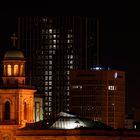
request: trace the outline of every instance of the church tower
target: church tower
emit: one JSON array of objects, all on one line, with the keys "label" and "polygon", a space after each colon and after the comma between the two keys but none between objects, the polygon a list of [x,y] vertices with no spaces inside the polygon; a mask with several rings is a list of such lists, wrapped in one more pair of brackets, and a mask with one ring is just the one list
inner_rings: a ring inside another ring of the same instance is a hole
[{"label": "church tower", "polygon": [[[34,122],[33,117],[34,119],[34,94],[36,91],[33,87],[27,86],[25,82],[25,71],[24,73],[25,67],[25,61],[23,53],[19,50],[12,48],[12,49],[7,51],[4,56],[3,61],[3,78],[2,76],[3,81],[3,85],[0,90],[0,139],[3,139],[3,137],[9,137],[10,140],[12,140],[14,130],[24,127],[26,123],[32,123]],[[15,44],[15,39],[13,42],[13,47]],[[15,36],[16,35],[12,36],[15,37]]]},{"label": "church tower", "polygon": [[23,54],[21,51],[12,49],[12,50],[7,51],[4,56],[3,63],[4,68],[3,75],[3,83],[6,87],[7,85],[10,86],[24,86],[25,84],[25,74],[24,72],[25,62]]},{"label": "church tower", "polygon": [[[4,86],[21,86],[25,85],[25,71],[24,73],[25,65],[25,61],[23,53],[19,50],[14,49],[16,48],[12,48],[6,52],[4,56],[3,63],[4,68],[3,73],[3,82]],[[13,47],[15,47],[15,42],[17,38],[17,36],[16,38],[14,33],[13,36],[11,38],[13,41]]]}]

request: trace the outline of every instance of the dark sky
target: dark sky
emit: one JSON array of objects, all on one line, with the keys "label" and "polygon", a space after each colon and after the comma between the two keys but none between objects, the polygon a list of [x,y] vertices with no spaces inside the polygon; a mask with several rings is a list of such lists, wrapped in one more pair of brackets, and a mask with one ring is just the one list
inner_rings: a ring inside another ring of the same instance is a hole
[{"label": "dark sky", "polygon": [[[139,83],[140,75],[140,56],[139,52],[140,44],[140,15],[139,4],[135,2],[129,2],[124,0],[120,0],[104,1],[103,2],[99,1],[96,3],[90,3],[86,4],[84,1],[79,4],[71,4],[68,6],[64,6],[58,7],[54,9],[52,4],[46,6],[46,8],[43,7],[39,8],[32,7],[24,8],[14,8],[1,10],[0,15],[0,50],[1,52],[7,47],[8,43],[7,43],[11,35],[14,31],[16,27],[16,23],[15,18],[18,15],[38,15],[44,13],[48,15],[88,15],[93,16],[97,15],[101,17],[100,28],[100,39],[99,43],[100,47],[100,64],[108,66],[115,68],[119,70],[124,70],[126,73],[126,100],[127,108],[130,109],[130,107],[140,106],[140,81]],[[67,3],[64,4],[68,5]]]}]

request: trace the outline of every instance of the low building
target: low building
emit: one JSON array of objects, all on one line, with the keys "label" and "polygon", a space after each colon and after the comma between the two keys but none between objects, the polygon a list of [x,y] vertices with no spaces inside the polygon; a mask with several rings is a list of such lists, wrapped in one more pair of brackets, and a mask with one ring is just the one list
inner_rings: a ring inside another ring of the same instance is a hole
[{"label": "low building", "polygon": [[27,124],[26,127],[16,130],[15,136],[15,140],[61,140],[121,140],[128,140],[126,139],[133,140],[140,140],[140,131],[131,130],[115,129],[112,128],[104,124],[99,121],[95,121],[88,119],[77,117],[77,116],[61,112],[59,116],[53,121],[51,125],[47,125],[47,121],[39,121],[41,122]]}]

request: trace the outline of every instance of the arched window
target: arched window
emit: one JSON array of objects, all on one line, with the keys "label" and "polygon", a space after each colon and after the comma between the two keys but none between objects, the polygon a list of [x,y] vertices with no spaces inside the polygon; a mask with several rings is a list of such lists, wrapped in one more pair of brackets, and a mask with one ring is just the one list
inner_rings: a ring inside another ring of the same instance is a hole
[{"label": "arched window", "polygon": [[8,101],[6,101],[4,111],[4,120],[10,120],[10,102]]},{"label": "arched window", "polygon": [[18,74],[18,65],[14,65],[14,76],[17,76]]},{"label": "arched window", "polygon": [[24,104],[24,120],[27,120],[27,105],[25,101]]},{"label": "arched window", "polygon": [[11,65],[7,65],[7,75],[10,76],[12,75],[12,72]]},{"label": "arched window", "polygon": [[20,76],[23,76],[23,65],[21,65],[20,68]]}]

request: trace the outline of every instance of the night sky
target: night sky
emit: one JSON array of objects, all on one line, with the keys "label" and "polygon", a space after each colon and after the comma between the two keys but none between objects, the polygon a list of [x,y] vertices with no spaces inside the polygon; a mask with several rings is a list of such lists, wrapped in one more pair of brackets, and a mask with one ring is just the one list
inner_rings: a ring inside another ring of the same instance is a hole
[{"label": "night sky", "polygon": [[43,8],[15,8],[0,10],[0,54],[2,55],[6,48],[8,48],[10,44],[9,40],[13,32],[15,32],[16,26],[16,22],[15,17],[21,15],[38,15],[44,13],[47,15],[81,15],[100,16],[101,21],[100,24],[100,38],[99,42],[100,50],[100,65],[107,66],[120,70],[124,70],[126,73],[126,106],[129,111],[131,107],[140,106],[140,78],[140,55],[139,51],[140,45],[140,13],[139,6],[138,2],[136,3],[129,2],[124,0],[120,1],[107,1],[90,4],[87,4],[83,2],[79,5],[78,4],[74,5],[72,4],[69,6],[60,6],[63,8],[56,8],[56,13],[49,4],[46,8],[42,7]]}]

